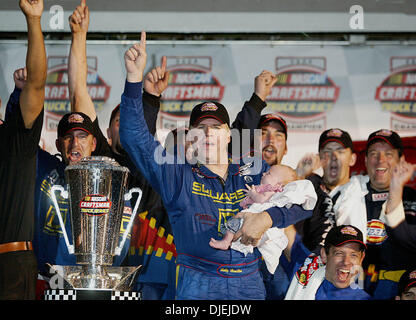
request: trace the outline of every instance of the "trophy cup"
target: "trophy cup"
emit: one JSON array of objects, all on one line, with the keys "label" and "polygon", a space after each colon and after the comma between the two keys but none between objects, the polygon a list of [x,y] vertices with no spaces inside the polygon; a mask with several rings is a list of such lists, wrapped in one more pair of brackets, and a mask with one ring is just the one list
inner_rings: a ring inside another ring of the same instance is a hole
[{"label": "trophy cup", "polygon": [[[140,266],[130,267],[112,267],[113,257],[120,254],[133,224],[142,195],[141,188],[133,188],[125,195],[129,170],[125,167],[120,166],[115,160],[107,157],[85,157],[78,162],[67,166],[65,172],[67,191],[61,185],[54,185],[51,189],[51,195],[63,234],[66,245],[70,254],[75,254],[77,266],[67,266],[49,265],[52,271],[64,278],[63,287],[57,289],[70,289],[72,294],[85,290],[118,292],[117,296],[127,296],[133,284]],[[65,226],[57,201],[55,192],[59,190],[62,197],[69,200],[72,235],[72,244],[70,244]],[[124,202],[131,199],[133,193],[138,193],[138,197],[129,222],[123,234],[119,244]],[[58,290],[50,290],[45,295],[45,299],[60,299],[53,295],[59,295]]]}]

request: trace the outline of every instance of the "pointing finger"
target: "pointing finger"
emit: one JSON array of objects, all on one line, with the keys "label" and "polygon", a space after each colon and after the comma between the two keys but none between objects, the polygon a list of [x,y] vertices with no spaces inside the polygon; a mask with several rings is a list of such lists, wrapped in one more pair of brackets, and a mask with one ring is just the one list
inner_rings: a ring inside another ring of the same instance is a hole
[{"label": "pointing finger", "polygon": [[162,57],[162,62],[161,67],[163,75],[164,74],[166,70],[167,64],[167,57],[165,56]]}]

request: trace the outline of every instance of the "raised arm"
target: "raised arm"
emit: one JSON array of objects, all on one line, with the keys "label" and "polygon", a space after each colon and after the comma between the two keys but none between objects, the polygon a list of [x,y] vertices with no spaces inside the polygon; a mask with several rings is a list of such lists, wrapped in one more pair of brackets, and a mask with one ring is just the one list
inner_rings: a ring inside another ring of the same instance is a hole
[{"label": "raised arm", "polygon": [[273,86],[276,82],[277,78],[275,74],[267,70],[263,70],[259,75],[255,77],[254,82],[254,91],[250,100],[245,103],[241,111],[238,113],[236,118],[231,127],[239,130],[244,129],[256,129],[258,125],[260,118],[262,110],[266,107],[266,100],[267,96],[271,94],[271,90]]},{"label": "raised arm", "polygon": [[396,238],[401,245],[414,252],[416,252],[416,225],[407,223],[405,217],[405,213],[402,200],[403,196],[403,189],[406,184],[411,178],[416,168],[416,164],[412,164],[405,161],[404,156],[393,170],[389,190],[389,195],[386,201],[383,205],[380,218],[386,221],[386,225],[391,228],[392,236]]},{"label": "raised arm", "polygon": [[19,99],[23,120],[26,128],[30,129],[42,110],[44,105],[45,85],[47,72],[46,63],[46,53],[43,36],[41,28],[41,17],[43,10],[43,0],[20,0],[20,7],[25,16],[28,30],[28,46],[26,58],[27,80]]},{"label": "raised arm", "polygon": [[[272,87],[276,83],[277,79],[275,74],[264,69],[254,80],[254,91],[249,101],[246,101],[241,111],[237,115],[235,120],[232,125],[232,129],[237,129],[240,133],[240,152],[242,156],[248,152],[247,147],[251,150],[254,148],[254,130],[258,128],[262,110],[267,106],[266,101],[267,96],[270,95]],[[243,146],[242,142],[242,134],[243,129],[250,130],[250,146]],[[232,144],[229,144],[229,152],[232,153]],[[233,141],[234,144],[238,142]]]},{"label": "raised arm", "polygon": [[71,105],[71,111],[76,112],[82,112],[88,115],[93,122],[96,118],[96,113],[94,105],[87,88],[87,68],[86,45],[86,40],[89,23],[89,10],[85,0],[81,0],[80,4],[69,18],[69,22],[72,35],[68,66],[68,80],[69,94]]},{"label": "raised arm", "polygon": [[391,213],[401,204],[403,195],[403,189],[406,184],[411,178],[413,173],[416,169],[416,164],[412,164],[405,161],[404,156],[400,161],[394,168],[393,170],[389,188],[389,195],[386,202],[386,207],[385,214],[388,215]]},{"label": "raised arm", "polygon": [[148,72],[143,81],[143,94],[144,116],[149,130],[152,135],[155,135],[156,131],[156,125],[158,114],[160,107],[160,98],[166,87],[167,89],[170,72],[166,70],[167,62],[166,56],[162,56],[162,65],[154,68]]}]

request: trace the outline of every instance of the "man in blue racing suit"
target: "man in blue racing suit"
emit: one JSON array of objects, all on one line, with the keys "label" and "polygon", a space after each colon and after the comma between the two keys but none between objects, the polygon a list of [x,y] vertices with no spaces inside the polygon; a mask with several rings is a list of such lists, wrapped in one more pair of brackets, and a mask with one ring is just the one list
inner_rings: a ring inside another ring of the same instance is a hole
[{"label": "man in blue racing suit", "polygon": [[259,184],[263,172],[267,171],[269,167],[264,161],[256,160],[242,166],[238,163],[229,162],[227,148],[230,141],[229,116],[224,106],[216,102],[201,103],[193,108],[190,118],[190,136],[203,138],[199,139],[190,146],[197,161],[193,164],[189,162],[167,161],[166,152],[148,131],[143,114],[142,96],[142,86],[143,72],[146,64],[145,33],[142,32],[140,44],[136,44],[126,51],[124,58],[127,74],[127,79],[120,106],[120,136],[121,142],[135,164],[152,186],[161,196],[167,210],[172,227],[177,251],[177,299],[265,299],[265,290],[259,267],[261,256],[258,250],[246,255],[234,250],[218,250],[209,246],[210,238],[220,239],[222,226],[228,218],[237,214],[245,220],[240,231],[235,236],[236,240],[239,236],[242,243],[255,245],[267,229],[273,226],[282,228],[311,216],[311,212],[294,205],[291,209],[275,207],[261,213],[241,213],[239,204],[245,196],[246,185]]}]

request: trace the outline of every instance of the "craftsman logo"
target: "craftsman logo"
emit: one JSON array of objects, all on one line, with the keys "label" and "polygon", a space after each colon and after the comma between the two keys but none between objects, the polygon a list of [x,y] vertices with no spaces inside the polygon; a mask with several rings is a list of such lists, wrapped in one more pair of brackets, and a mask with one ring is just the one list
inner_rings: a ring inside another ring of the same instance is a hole
[{"label": "craftsman logo", "polygon": [[[54,132],[62,115],[71,112],[68,84],[68,57],[62,56],[50,56],[48,59],[48,74],[45,89],[45,99],[44,103],[45,113],[45,128],[47,131]],[[98,75],[97,71],[98,61],[97,57],[87,57],[87,89],[90,96],[97,111],[101,111],[105,102],[107,101],[110,95],[110,91],[111,87]]]},{"label": "craftsman logo", "polygon": [[93,216],[99,216],[104,215],[109,213],[111,208],[111,203],[106,196],[98,195],[88,195],[82,199],[79,205],[81,212],[82,213]]},{"label": "craftsman logo", "polygon": [[375,99],[380,101],[382,111],[391,112],[391,129],[395,131],[405,131],[414,132],[416,129],[416,57],[391,57],[390,62],[390,70],[391,74],[386,78],[376,90]]},{"label": "craftsman logo", "polygon": [[369,244],[380,245],[388,238],[384,223],[377,219],[373,219],[373,220],[367,222],[367,243]]},{"label": "craftsman logo", "polygon": [[294,131],[322,131],[326,129],[326,113],[332,110],[339,96],[340,89],[328,76],[326,70],[326,57],[276,57],[276,63],[277,81],[270,94],[267,98],[268,106],[272,112],[278,112],[286,120],[288,128]]},{"label": "craftsman logo", "polygon": [[[161,98],[161,110],[158,124],[158,128],[172,130],[176,128],[178,121],[185,122],[186,126],[189,119],[189,115],[195,105],[207,101],[221,102],[223,97],[225,88],[221,85],[217,79],[212,73],[212,57],[206,56],[189,56],[185,57],[177,56],[167,56],[167,68],[170,72],[168,83],[169,83]],[[206,105],[203,111],[213,111],[217,109],[216,104],[211,103]]]},{"label": "craftsman logo", "polygon": [[357,236],[358,234],[358,232],[353,228],[348,226],[343,228],[339,231],[343,234],[351,235],[353,236]]},{"label": "craftsman logo", "polygon": [[379,201],[383,201],[387,200],[389,193],[387,192],[383,193],[378,193],[372,194],[372,201],[376,202]]}]

